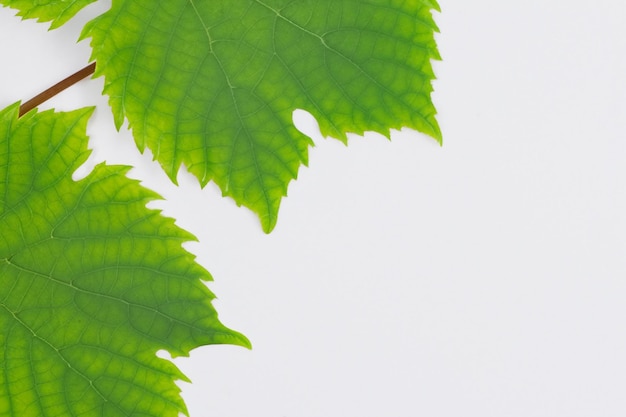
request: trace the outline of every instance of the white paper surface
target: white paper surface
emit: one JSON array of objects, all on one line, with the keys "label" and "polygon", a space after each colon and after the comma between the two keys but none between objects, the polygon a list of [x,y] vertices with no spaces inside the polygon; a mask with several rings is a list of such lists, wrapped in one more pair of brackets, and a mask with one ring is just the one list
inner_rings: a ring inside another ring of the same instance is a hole
[{"label": "white paper surface", "polygon": [[[443,61],[436,63],[435,100],[444,137],[443,148],[427,137],[409,130],[393,133],[391,142],[376,133],[350,138],[348,148],[334,140],[321,138],[311,117],[297,113],[297,124],[313,136],[316,146],[310,151],[310,163],[291,184],[273,233],[265,236],[254,214],[223,197],[213,184],[201,191],[193,177],[181,172],[179,188],[171,184],[148,153],[140,156],[127,129],[116,132],[102,91],[102,79],[83,81],[41,107],[65,110],[94,105],[98,107],[89,128],[92,165],[102,161],[136,166],[130,173],[167,199],[154,204],[200,239],[186,246],[214,276],[215,305],[224,323],[248,335],[254,346],[252,351],[230,346],[203,347],[176,362],[195,383],[181,385],[192,417],[417,417],[553,417],[626,416],[626,167],[626,2],[603,0],[593,3],[569,0],[511,2],[442,0],[436,20],[442,32],[437,37]],[[47,24],[20,21],[10,9],[0,9],[0,108],[29,98],[90,62],[88,42],[75,43],[83,23],[107,8],[106,1],[89,7],[65,27],[47,33]]]}]

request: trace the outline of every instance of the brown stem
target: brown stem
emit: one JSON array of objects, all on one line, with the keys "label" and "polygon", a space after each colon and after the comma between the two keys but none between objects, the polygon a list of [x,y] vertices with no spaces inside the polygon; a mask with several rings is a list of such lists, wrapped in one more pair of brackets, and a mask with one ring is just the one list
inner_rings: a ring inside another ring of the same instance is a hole
[{"label": "brown stem", "polygon": [[19,117],[23,116],[26,113],[71,86],[94,73],[96,64],[93,62],[87,66],[39,94],[21,105],[19,111]]}]

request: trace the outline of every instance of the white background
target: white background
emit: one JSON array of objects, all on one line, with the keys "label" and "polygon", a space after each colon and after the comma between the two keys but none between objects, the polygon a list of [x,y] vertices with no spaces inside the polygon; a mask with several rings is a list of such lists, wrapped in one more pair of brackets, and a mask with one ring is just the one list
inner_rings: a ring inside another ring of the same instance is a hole
[{"label": "white background", "polygon": [[[403,416],[453,417],[626,416],[626,5],[623,0],[530,0],[522,2],[441,0],[443,13],[435,15],[441,31],[437,38],[444,61],[436,63],[435,101],[444,135],[444,146],[414,131],[393,132],[391,142],[377,134],[349,138],[349,146],[320,137],[310,116],[297,121],[315,139],[308,168],[303,168],[282,205],[278,225],[272,235],[264,235],[255,216],[222,196],[213,184],[201,191],[193,178],[181,172],[179,188],[172,186],[148,154],[140,156],[128,131],[116,132],[105,99],[101,97],[102,79],[85,81],[41,107],[68,110],[87,105],[99,106],[89,129],[94,152],[90,164],[104,160],[138,167],[130,174],[168,199],[155,204],[201,240],[187,246],[216,277],[210,286],[220,299],[214,303],[224,323],[245,333],[255,345],[252,351],[230,346],[202,347],[177,363],[195,384],[181,384],[192,417],[358,417]],[[75,43],[83,23],[106,8],[106,1],[85,10],[66,27],[47,33],[47,24],[19,21],[8,8],[0,10],[0,108],[35,94],[89,62],[88,42]]]}]

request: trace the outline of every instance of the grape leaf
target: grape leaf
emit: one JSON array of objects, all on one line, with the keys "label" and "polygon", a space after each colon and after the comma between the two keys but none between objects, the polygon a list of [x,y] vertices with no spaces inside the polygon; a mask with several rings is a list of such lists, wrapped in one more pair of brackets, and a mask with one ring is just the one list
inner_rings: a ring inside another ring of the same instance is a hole
[{"label": "grape leaf", "polygon": [[84,179],[75,182],[70,176],[88,156],[85,128],[92,109],[83,109],[68,113],[30,112],[18,120],[18,104],[0,111],[0,314],[0,415],[27,417],[80,416],[156,416],[175,417],[186,410],[174,381],[186,378],[172,363],[154,355],[158,350],[165,349],[175,356],[186,355],[196,346],[223,343],[250,346],[245,337],[222,326],[211,304],[212,295],[203,282],[212,278],[180,245],[194,237],[176,226],[171,220],[144,206],[158,196],[124,175],[128,167],[99,165]]},{"label": "grape leaf", "polygon": [[275,225],[281,198],[286,195],[288,182],[296,178],[300,164],[307,164],[310,139],[295,130],[291,114],[297,107],[311,112],[318,120],[323,134],[346,140],[346,132],[361,133],[369,129],[388,135],[390,128],[412,127],[440,140],[441,136],[430,97],[433,74],[430,59],[439,58],[434,40],[435,25],[430,13],[436,2],[419,0],[172,0],[165,2],[149,0],[113,0],[112,9],[87,25],[83,37],[90,37],[97,66],[96,75],[105,75],[105,86],[118,128],[127,117],[139,149],[149,148],[173,181],[182,163],[205,185],[212,180],[239,204],[249,207],[260,216],[264,230],[269,233]]},{"label": "grape leaf", "polygon": [[83,8],[98,0],[2,0],[1,4],[19,10],[18,15],[24,18],[35,18],[41,22],[51,22],[51,29],[57,28],[65,23]]}]

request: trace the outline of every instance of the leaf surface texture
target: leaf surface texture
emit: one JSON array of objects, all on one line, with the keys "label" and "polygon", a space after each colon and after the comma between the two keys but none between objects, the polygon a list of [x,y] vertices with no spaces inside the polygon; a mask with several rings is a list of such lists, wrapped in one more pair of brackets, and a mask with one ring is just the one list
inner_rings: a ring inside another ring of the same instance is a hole
[{"label": "leaf surface texture", "polygon": [[176,417],[186,410],[174,381],[186,377],[170,362],[154,355],[163,348],[175,356],[188,354],[190,350],[200,345],[225,343],[250,346],[245,337],[222,326],[211,303],[213,295],[203,283],[211,277],[180,244],[195,238],[155,211],[144,206],[158,196],[124,175],[128,167],[99,165],[84,179],[74,182],[72,174],[88,157],[85,129],[91,110],[85,109],[69,113],[31,112],[18,120],[18,105],[13,105],[0,114],[0,415],[25,417],[124,416]]},{"label": "leaf surface texture", "polygon": [[149,148],[174,182],[182,163],[205,185],[211,180],[218,184],[224,194],[257,212],[267,233],[275,226],[280,202],[300,166],[307,163],[310,139],[296,130],[292,122],[292,112],[298,108],[309,111],[317,118],[323,134],[345,140],[347,132],[375,131],[388,135],[391,128],[411,127],[440,140],[441,136],[430,95],[433,76],[430,60],[439,58],[434,39],[435,25],[430,11],[438,5],[432,0],[172,0],[165,2],[150,0],[113,0],[111,10],[89,23],[82,36],[90,37],[98,75],[103,75],[118,129],[127,118],[139,149]]}]

